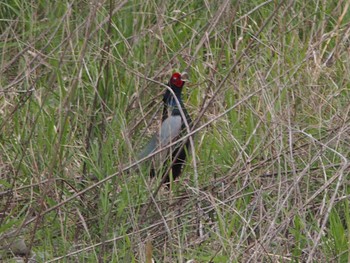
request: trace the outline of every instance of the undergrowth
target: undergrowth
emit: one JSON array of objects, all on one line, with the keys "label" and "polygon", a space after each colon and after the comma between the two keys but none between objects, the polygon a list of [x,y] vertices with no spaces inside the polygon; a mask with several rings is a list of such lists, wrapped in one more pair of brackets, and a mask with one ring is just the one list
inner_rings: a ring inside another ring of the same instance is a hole
[{"label": "undergrowth", "polygon": [[[32,1],[10,0],[0,2],[1,63],[0,86],[0,191],[1,199],[0,230],[1,260],[35,260],[39,262],[150,262],[151,257],[158,262],[245,262],[349,262],[349,176],[349,86],[350,66],[349,53],[350,15],[348,1],[159,1],[153,0],[131,1]],[[149,179],[147,161],[140,163],[135,156],[157,128],[160,118],[162,86],[173,72],[186,70],[190,75],[184,91],[184,102],[194,121],[192,137],[195,146],[181,177],[168,188],[159,185],[161,178]],[[16,251],[16,244],[24,241],[26,252]]]}]

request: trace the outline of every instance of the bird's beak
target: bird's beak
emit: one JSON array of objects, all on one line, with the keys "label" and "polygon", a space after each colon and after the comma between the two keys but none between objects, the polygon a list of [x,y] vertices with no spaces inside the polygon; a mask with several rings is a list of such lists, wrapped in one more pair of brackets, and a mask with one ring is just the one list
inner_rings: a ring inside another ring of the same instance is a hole
[{"label": "bird's beak", "polygon": [[188,75],[189,74],[185,71],[181,73],[181,80],[182,80],[186,82],[190,81],[189,80]]}]

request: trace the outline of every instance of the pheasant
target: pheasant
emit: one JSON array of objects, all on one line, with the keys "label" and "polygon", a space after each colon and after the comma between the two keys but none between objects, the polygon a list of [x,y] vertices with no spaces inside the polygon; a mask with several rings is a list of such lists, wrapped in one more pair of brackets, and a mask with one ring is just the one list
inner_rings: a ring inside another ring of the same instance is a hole
[{"label": "pheasant", "polygon": [[[158,133],[154,134],[148,144],[143,149],[137,158],[141,159],[175,141],[185,134],[186,130],[186,125],[183,119],[180,108],[180,106],[188,124],[191,128],[192,121],[183,103],[181,95],[185,82],[184,77],[185,73],[181,74],[175,71],[171,77],[167,85],[174,93],[175,97],[167,88],[163,96],[163,106],[162,121],[160,129]],[[163,167],[164,170],[162,178],[164,183],[170,183],[169,168],[169,164],[171,167],[172,176],[174,180],[180,176],[182,168],[185,163],[190,144],[188,140],[186,140],[184,146],[182,141],[169,149],[166,153],[166,158],[161,159],[165,159]],[[150,173],[151,177],[155,176],[155,169],[153,164]]]}]

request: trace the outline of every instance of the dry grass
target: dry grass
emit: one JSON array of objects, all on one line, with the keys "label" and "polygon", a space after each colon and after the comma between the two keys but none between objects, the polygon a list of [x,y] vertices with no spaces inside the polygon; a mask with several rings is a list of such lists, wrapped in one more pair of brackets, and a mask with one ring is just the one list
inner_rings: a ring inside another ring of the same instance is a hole
[{"label": "dry grass", "polygon": [[[73,1],[69,3],[12,0],[0,5],[1,22],[0,117],[0,193],[1,199],[0,230],[1,260],[13,260],[17,257],[40,262],[150,262],[151,257],[160,262],[327,262],[348,262],[350,231],[348,176],[349,172],[349,47],[349,2],[255,1],[249,3],[226,1],[219,2],[143,1]],[[136,162],[135,154],[146,140],[159,114],[162,85],[173,71],[189,70],[190,80],[185,91],[185,103],[196,124],[188,136],[193,138],[192,156],[181,178],[168,189],[148,177],[147,165]],[[13,246],[19,240],[24,241],[30,253],[20,254]]]}]

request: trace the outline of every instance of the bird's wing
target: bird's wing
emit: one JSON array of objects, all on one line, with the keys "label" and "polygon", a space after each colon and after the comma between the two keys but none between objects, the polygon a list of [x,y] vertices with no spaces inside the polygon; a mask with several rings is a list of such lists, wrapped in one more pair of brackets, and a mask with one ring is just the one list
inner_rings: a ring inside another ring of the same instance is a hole
[{"label": "bird's wing", "polygon": [[170,116],[164,120],[160,128],[159,134],[154,134],[151,139],[138,156],[138,159],[141,159],[147,156],[152,153],[159,147],[161,148],[169,144],[180,134],[182,125],[182,121],[181,116]]},{"label": "bird's wing", "polygon": [[163,147],[169,144],[180,134],[182,125],[182,121],[181,116],[170,116],[164,120],[161,126],[160,132],[159,135],[159,147]]}]

